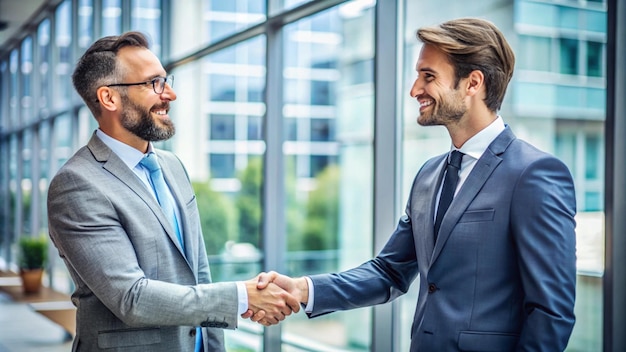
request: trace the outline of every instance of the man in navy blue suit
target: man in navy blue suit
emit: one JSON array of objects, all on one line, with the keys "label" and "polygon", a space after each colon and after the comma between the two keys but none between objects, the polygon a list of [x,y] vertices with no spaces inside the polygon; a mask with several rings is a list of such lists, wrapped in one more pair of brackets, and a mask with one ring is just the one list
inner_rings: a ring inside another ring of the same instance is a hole
[{"label": "man in navy blue suit", "polygon": [[[418,29],[417,35],[423,44],[416,67],[417,77],[409,93],[420,105],[419,125],[445,125],[451,138],[451,151],[426,162],[416,175],[405,212],[384,248],[375,258],[355,268],[339,273],[315,275],[293,279],[273,272],[260,276],[259,289],[272,281],[291,292],[304,304],[310,317],[388,302],[405,293],[419,273],[419,296],[411,330],[411,351],[561,351],[565,349],[575,322],[574,311],[576,275],[575,237],[575,197],[572,177],[567,167],[554,157],[517,138],[498,113],[514,68],[514,54],[503,35],[492,23],[478,19],[467,18],[448,21],[437,26]],[[458,179],[448,196],[442,195],[447,174]],[[450,154],[460,155],[460,166],[448,167]],[[447,212],[439,199],[452,198]]]}]

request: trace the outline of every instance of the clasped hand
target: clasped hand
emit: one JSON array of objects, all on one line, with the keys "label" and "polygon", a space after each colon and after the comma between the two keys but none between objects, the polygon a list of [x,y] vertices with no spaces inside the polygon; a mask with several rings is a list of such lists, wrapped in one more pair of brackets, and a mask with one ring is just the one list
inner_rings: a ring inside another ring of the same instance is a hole
[{"label": "clasped hand", "polygon": [[256,277],[245,282],[246,289],[248,294],[249,310],[240,316],[267,326],[278,324],[293,312],[298,313],[300,309],[300,303],[305,303],[308,299],[308,289],[305,278],[295,279],[272,271],[268,273],[261,273]]}]

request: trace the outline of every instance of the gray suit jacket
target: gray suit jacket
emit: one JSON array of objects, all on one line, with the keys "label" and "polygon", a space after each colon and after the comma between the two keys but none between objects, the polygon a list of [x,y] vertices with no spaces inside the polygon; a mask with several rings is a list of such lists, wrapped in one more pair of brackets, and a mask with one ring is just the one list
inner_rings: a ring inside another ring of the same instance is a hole
[{"label": "gray suit jacket", "polygon": [[94,134],[86,147],[80,149],[59,171],[50,184],[48,195],[49,234],[64,261],[76,287],[71,299],[77,308],[77,330],[72,351],[193,351],[195,336],[195,326],[202,326],[206,351],[224,351],[222,328],[235,328],[238,321],[236,283],[212,283],[200,225],[195,196],[183,165],[172,153],[156,150],[166,181],[172,190],[181,214],[186,253],[183,253],[172,227],[157,202],[138,177]]},{"label": "gray suit jacket", "polygon": [[576,278],[575,237],[575,198],[572,178],[566,166],[555,158],[516,138],[507,127],[491,144],[478,161],[459,191],[443,219],[436,244],[434,240],[434,212],[436,195],[442,180],[444,155],[436,157],[425,163],[415,178],[406,211],[388,242],[376,258],[346,272],[312,276],[315,291],[313,315],[389,302],[405,292],[419,273],[419,296],[411,332],[411,351],[562,351],[566,346],[574,324],[574,307]]}]

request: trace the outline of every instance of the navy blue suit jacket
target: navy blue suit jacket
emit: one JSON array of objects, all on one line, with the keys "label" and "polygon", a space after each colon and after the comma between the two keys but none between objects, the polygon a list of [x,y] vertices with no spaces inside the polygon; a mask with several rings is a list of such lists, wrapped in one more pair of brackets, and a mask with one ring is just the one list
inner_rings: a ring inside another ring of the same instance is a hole
[{"label": "navy blue suit jacket", "polygon": [[411,351],[561,351],[565,349],[575,321],[574,310],[576,275],[575,236],[575,198],[573,182],[568,168],[556,158],[515,137],[508,126],[491,144],[476,164],[454,199],[442,222],[438,239],[434,242],[434,203],[441,183],[445,154],[426,162],[415,177],[405,214],[383,249],[375,258],[356,268],[340,273],[311,276],[315,289],[314,308],[311,317],[336,311],[385,303],[404,293],[419,274],[419,295],[411,333]]}]

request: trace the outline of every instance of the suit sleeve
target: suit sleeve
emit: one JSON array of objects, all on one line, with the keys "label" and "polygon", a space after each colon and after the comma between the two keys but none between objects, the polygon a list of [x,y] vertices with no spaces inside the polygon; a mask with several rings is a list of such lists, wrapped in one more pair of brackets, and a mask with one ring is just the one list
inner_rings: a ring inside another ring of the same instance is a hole
[{"label": "suit sleeve", "polygon": [[405,215],[400,220],[396,229],[378,256],[358,267],[339,273],[315,275],[310,277],[315,288],[315,298],[313,310],[309,316],[313,317],[337,311],[369,306],[388,302],[407,292],[411,284],[417,275],[417,262],[415,258],[415,251],[413,235],[410,219]]},{"label": "suit sleeve", "polygon": [[574,312],[576,277],[575,197],[573,182],[568,169],[563,163],[552,157],[545,157],[534,162],[526,168],[514,190],[511,220],[513,238],[518,249],[519,267],[525,294],[524,308],[526,315],[519,343],[518,350],[529,351],[561,351],[565,349],[575,321]]},{"label": "suit sleeve", "polygon": [[[149,248],[154,242],[153,237],[155,232],[161,234],[162,230],[144,219],[142,227],[128,228],[131,218],[140,223],[137,212],[123,207],[132,207],[126,202],[112,202],[106,188],[96,185],[88,169],[82,170],[63,169],[50,184],[48,199],[49,226],[50,236],[69,269],[77,286],[75,295],[82,296],[94,295],[113,313],[126,324],[133,326],[153,325],[188,326],[197,326],[206,321],[226,321],[229,328],[235,328],[237,320],[236,283],[218,283],[189,286],[155,279],[160,273],[147,274],[142,267],[135,245],[143,246],[145,255],[159,256],[158,252]],[[128,231],[133,231],[132,241]]]}]

